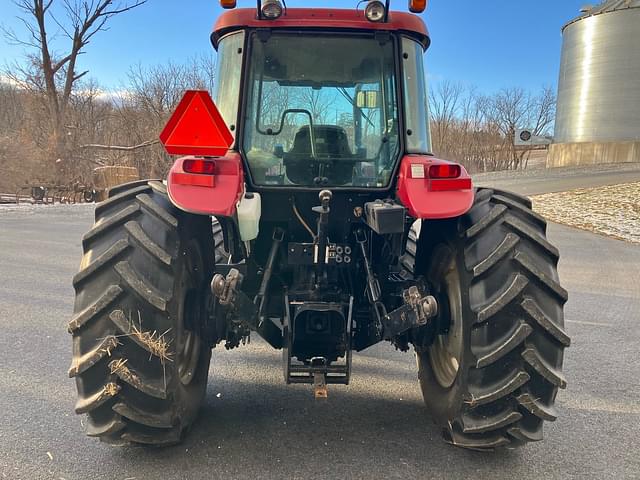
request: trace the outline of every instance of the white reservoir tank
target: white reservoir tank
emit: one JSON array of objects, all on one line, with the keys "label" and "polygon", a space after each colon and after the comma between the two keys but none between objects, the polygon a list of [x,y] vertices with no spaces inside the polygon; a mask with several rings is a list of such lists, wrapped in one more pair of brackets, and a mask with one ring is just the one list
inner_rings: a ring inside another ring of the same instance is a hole
[{"label": "white reservoir tank", "polygon": [[238,206],[237,211],[240,235],[242,241],[248,241],[256,239],[259,233],[259,223],[261,215],[261,199],[260,194],[252,192],[246,192],[243,196]]}]

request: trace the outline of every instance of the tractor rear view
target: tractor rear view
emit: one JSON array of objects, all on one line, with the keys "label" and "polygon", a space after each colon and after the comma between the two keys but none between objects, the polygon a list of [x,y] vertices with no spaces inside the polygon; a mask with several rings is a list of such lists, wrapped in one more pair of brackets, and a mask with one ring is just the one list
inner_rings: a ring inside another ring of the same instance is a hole
[{"label": "tractor rear view", "polygon": [[[218,53],[217,87],[212,99],[207,92],[189,91],[160,137],[169,153],[179,155],[165,181],[142,181],[111,189],[110,198],[96,207],[96,225],[83,237],[84,257],[73,281],[76,292],[75,312],[68,329],[73,336],[73,360],[70,372],[78,387],[77,414],[88,414],[87,433],[107,442],[167,445],[179,442],[195,418],[205,395],[212,348],[221,344],[228,349],[241,348],[253,333],[283,353],[284,382],[311,384],[316,397],[326,397],[330,385],[350,382],[352,354],[386,340],[402,351],[415,350],[419,379],[427,409],[450,444],[481,450],[515,446],[542,439],[542,422],[556,420],[554,402],[558,389],[567,386],[561,371],[564,349],[570,342],[563,330],[563,306],[568,298],[557,277],[558,250],[546,239],[546,221],[531,210],[530,200],[504,191],[475,187],[462,165],[437,159],[431,153],[423,56],[430,42],[424,22],[416,15],[389,10],[389,2],[367,1],[364,9],[288,9],[276,0],[258,0],[257,9],[235,9],[235,1],[220,1],[229,11],[219,18],[211,38]],[[424,11],[426,1],[410,1],[411,12]]]}]

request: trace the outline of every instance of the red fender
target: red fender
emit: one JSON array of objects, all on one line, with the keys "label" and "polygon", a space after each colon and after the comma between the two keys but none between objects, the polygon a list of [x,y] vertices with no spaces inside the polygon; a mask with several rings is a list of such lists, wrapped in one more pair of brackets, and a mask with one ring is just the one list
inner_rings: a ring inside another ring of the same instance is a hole
[{"label": "red fender", "polygon": [[185,172],[183,165],[184,161],[199,158],[194,156],[178,158],[172,167],[169,173],[167,182],[169,198],[176,207],[187,212],[206,215],[231,216],[236,212],[236,207],[244,191],[244,176],[241,158],[238,152],[230,151],[223,157],[206,159],[215,162],[214,175],[193,174]]},{"label": "red fender", "polygon": [[467,212],[472,206],[474,199],[474,191],[472,181],[464,167],[460,166],[460,174],[454,178],[429,178],[429,168],[434,165],[457,165],[457,164],[425,155],[406,155],[401,162],[397,190],[397,195],[402,204],[408,209],[409,215],[417,219],[441,219],[457,217]]}]

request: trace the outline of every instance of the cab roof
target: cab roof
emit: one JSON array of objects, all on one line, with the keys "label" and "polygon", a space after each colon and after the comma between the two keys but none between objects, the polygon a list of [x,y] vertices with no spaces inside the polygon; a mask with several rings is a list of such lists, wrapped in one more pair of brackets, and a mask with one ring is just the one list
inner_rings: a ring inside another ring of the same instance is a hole
[{"label": "cab roof", "polygon": [[293,29],[300,30],[310,29],[354,31],[379,31],[402,32],[414,37],[427,49],[430,43],[429,33],[425,24],[419,16],[405,12],[389,12],[388,22],[370,22],[365,18],[363,10],[349,9],[289,8],[280,18],[273,20],[259,19],[255,8],[242,8],[227,11],[220,16],[215,24],[211,38],[213,45],[217,49],[219,40],[228,33],[245,28]]}]

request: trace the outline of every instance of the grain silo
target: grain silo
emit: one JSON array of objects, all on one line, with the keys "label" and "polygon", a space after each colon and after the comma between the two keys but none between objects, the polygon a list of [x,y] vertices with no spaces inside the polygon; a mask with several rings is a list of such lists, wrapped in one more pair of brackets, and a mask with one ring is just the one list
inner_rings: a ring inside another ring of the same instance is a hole
[{"label": "grain silo", "polygon": [[554,142],[549,148],[548,166],[582,165],[640,161],[640,0],[611,0],[595,7],[582,9],[583,14],[563,27],[563,41]]}]

